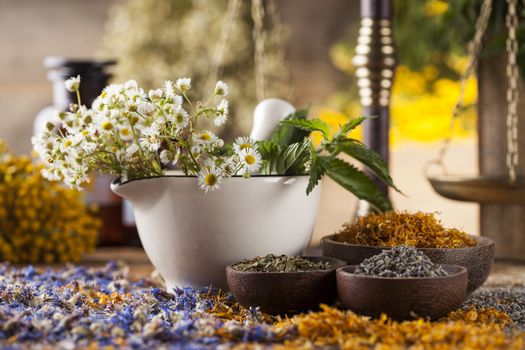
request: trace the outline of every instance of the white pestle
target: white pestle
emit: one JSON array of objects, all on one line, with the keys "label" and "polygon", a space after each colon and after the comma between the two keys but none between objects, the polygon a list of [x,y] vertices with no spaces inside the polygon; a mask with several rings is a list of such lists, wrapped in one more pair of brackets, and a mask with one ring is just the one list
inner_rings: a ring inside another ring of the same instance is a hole
[{"label": "white pestle", "polygon": [[250,136],[252,139],[257,141],[269,139],[272,133],[277,127],[279,122],[296,111],[295,107],[287,101],[276,98],[270,98],[262,101],[255,108],[253,116],[253,124]]}]

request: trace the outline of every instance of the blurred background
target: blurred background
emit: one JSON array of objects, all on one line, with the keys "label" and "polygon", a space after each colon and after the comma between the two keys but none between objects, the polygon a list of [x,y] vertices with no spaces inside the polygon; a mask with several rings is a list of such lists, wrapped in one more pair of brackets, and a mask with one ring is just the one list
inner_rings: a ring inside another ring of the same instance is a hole
[{"label": "blurred background", "polygon": [[[43,63],[45,56],[59,56],[71,58],[115,58],[119,62],[113,69],[114,81],[136,79],[146,87],[156,86],[164,80],[187,76],[204,85],[212,62],[217,59],[217,47],[228,11],[226,0],[23,0],[0,0],[0,53],[0,95],[1,117],[0,138],[6,140],[17,153],[29,153],[34,119],[41,109],[51,104],[53,90]],[[458,77],[466,63],[464,38],[472,34],[445,28],[472,20],[473,13],[463,12],[459,15],[451,15],[449,6],[464,7],[468,1],[461,0],[450,3],[436,0],[423,0],[416,2],[397,1],[394,35],[400,57],[393,89],[391,131],[391,167],[394,180],[407,196],[393,194],[394,205],[399,209],[439,212],[446,225],[463,229],[472,234],[478,234],[478,205],[449,201],[434,193],[423,175],[424,164],[436,156],[440,140],[446,135],[452,111],[459,89]],[[264,57],[265,64],[266,96],[285,97],[298,107],[311,106],[311,115],[320,117],[335,126],[360,113],[359,103],[352,62],[359,23],[359,1],[337,0],[307,0],[295,1],[278,0],[270,12]],[[234,113],[226,138],[248,133],[251,123],[251,112],[257,103],[254,66],[253,24],[248,2],[242,2],[233,21],[219,75],[231,88]],[[472,78],[467,85],[466,109],[454,129],[455,138],[447,160],[450,172],[472,174],[477,172],[476,120],[474,104],[476,100],[476,82]],[[351,218],[356,206],[355,198],[329,180],[324,180],[322,200],[314,240],[337,230],[343,223]],[[414,36],[414,28],[418,28],[418,36]]]}]

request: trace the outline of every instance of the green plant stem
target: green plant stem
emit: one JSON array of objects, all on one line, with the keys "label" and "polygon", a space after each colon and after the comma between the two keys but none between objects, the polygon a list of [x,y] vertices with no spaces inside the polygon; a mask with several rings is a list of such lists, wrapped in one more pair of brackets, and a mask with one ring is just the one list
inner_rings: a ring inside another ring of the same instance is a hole
[{"label": "green plant stem", "polygon": [[77,99],[78,106],[81,106],[81,98],[80,94],[79,89],[77,89],[75,90]]}]

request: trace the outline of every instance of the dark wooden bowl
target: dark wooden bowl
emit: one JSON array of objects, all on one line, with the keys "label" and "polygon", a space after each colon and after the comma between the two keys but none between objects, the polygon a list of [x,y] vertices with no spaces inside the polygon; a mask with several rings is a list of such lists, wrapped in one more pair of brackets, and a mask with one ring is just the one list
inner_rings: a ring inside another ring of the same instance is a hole
[{"label": "dark wooden bowl", "polygon": [[406,320],[421,317],[433,319],[437,319],[460,307],[467,295],[467,269],[463,267],[454,265],[443,265],[444,269],[448,272],[449,276],[437,277],[413,278],[392,278],[353,274],[356,265],[341,268],[337,270],[337,286],[339,297],[347,308],[357,313],[374,317],[378,317],[382,312],[396,320]]},{"label": "dark wooden bowl", "polygon": [[[434,263],[462,266],[468,268],[468,284],[467,293],[470,294],[482,285],[488,277],[492,266],[495,252],[494,242],[490,238],[479,236],[470,236],[477,241],[477,246],[462,248],[417,248],[426,254]],[[337,258],[345,261],[350,265],[355,265],[359,264],[364,260],[380,253],[385,249],[391,249],[388,247],[377,247],[361,245],[356,245],[339,242],[333,239],[335,235],[330,235],[321,238],[322,253],[323,255]]]},{"label": "dark wooden bowl", "polygon": [[263,312],[270,314],[291,314],[299,312],[318,309],[321,303],[332,304],[335,300],[337,295],[335,269],[348,265],[344,261],[329,257],[304,257],[310,260],[328,262],[334,267],[330,269],[300,272],[244,272],[235,270],[230,265],[226,267],[227,280],[229,287],[237,302],[246,307],[259,306]]}]

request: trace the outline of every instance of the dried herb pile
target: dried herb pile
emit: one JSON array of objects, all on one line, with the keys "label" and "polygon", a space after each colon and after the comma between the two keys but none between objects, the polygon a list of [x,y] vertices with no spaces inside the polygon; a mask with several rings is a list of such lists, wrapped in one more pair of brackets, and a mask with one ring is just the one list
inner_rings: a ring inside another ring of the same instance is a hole
[{"label": "dried herb pile", "polygon": [[433,277],[446,276],[447,274],[442,265],[433,263],[425,254],[413,247],[403,246],[398,246],[391,249],[383,250],[383,252],[365,260],[357,266],[354,272],[356,274],[371,275],[383,277]]},{"label": "dried herb pile", "polygon": [[472,246],[476,246],[476,241],[460,230],[452,228],[445,228],[442,224],[436,217],[434,213],[414,212],[416,213],[390,211],[378,214],[373,213],[360,218],[353,224],[348,223],[343,225],[343,227],[334,239],[340,242],[381,247],[392,247],[400,245],[404,245],[422,248],[459,248]]},{"label": "dried herb pile", "polygon": [[270,254],[261,257],[257,257],[250,259],[246,259],[241,262],[232,265],[232,268],[239,271],[250,272],[299,272],[319,270],[326,270],[332,268],[331,263],[319,261],[313,261],[303,257],[295,256],[277,255]]},{"label": "dried herb pile", "polygon": [[410,349],[450,350],[463,349],[523,349],[524,335],[517,332],[523,325],[523,298],[525,288],[499,289],[477,293],[463,307],[437,323],[424,320],[397,322],[385,318],[373,319],[324,305],[321,311],[298,315],[290,319],[268,316],[253,308],[246,309],[237,304],[230,294],[209,288],[198,290],[189,288],[177,289],[168,294],[155,279],[129,280],[126,267],[111,263],[102,268],[89,268],[71,265],[61,270],[42,270],[31,267],[17,268],[0,263],[0,348],[5,349],[204,349],[315,349],[324,348],[393,350]]},{"label": "dried herb pile", "polygon": [[390,320],[385,316],[375,320],[357,315],[350,311],[343,311],[327,306],[322,306],[322,311],[314,313],[300,315],[275,325],[276,329],[286,329],[292,326],[297,328],[297,338],[285,343],[288,349],[300,348],[307,349],[320,348],[329,345],[335,346],[340,349],[368,350],[373,349],[389,350],[414,349],[436,350],[457,349],[497,349],[522,350],[524,345],[524,335],[508,331],[509,320],[506,315],[495,310],[465,311],[461,310],[453,315],[453,322],[446,319],[436,322],[432,322],[421,319],[410,321],[398,322]]}]

